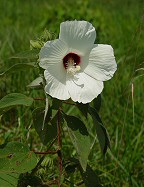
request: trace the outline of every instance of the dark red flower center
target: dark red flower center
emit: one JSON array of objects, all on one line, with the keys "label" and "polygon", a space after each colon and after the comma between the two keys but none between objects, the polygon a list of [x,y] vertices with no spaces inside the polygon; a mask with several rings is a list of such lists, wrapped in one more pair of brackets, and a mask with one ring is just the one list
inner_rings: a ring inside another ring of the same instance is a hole
[{"label": "dark red flower center", "polygon": [[80,64],[80,56],[74,53],[68,53],[63,59],[63,64],[65,69],[66,69],[70,66],[68,65],[72,66],[72,65],[76,67],[76,66]]}]

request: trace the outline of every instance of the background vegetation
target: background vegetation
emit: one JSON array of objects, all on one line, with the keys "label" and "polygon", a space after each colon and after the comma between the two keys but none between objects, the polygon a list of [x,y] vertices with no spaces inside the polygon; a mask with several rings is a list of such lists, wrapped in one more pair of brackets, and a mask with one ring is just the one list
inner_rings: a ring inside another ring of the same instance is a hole
[{"label": "background vegetation", "polygon": [[[18,59],[10,58],[23,51],[29,50],[29,40],[38,38],[45,29],[47,29],[58,37],[59,31],[59,26],[62,21],[69,20],[86,20],[90,22],[95,26],[97,33],[96,43],[110,44],[114,48],[118,69],[114,77],[111,81],[105,82],[105,88],[102,94],[102,104],[100,114],[107,129],[110,135],[111,143],[111,151],[108,151],[104,160],[100,150],[99,145],[96,145],[89,158],[89,163],[98,174],[104,186],[129,187],[135,186],[140,187],[144,186],[144,122],[144,58],[144,13],[143,11],[144,5],[142,0],[79,0],[75,1],[59,0],[61,1],[53,0],[0,0],[0,72],[2,72],[14,64],[19,63],[28,63],[29,59]],[[0,126],[0,144],[14,140],[28,143],[34,149],[40,149],[42,146],[32,125],[30,109],[18,107],[17,109],[13,109],[1,117]],[[18,92],[35,97],[43,97],[43,92],[31,90],[26,87],[32,80],[38,76],[38,71],[29,71],[25,71],[0,77],[0,98],[9,93]],[[64,147],[63,151],[65,156],[70,153],[69,147],[64,141]],[[42,101],[37,101],[34,106],[39,106],[43,105]],[[42,175],[46,180],[47,171]],[[75,111],[71,109],[71,113],[76,116]],[[52,162],[50,167],[53,167]]]}]

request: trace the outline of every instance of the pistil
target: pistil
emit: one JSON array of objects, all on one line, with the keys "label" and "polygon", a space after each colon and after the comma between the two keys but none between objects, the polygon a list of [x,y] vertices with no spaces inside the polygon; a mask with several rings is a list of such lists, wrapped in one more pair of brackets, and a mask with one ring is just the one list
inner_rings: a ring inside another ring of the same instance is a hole
[{"label": "pistil", "polygon": [[66,55],[63,59],[63,63],[65,70],[66,68],[67,73],[71,74],[72,75],[73,75],[77,72],[81,70],[79,69],[81,69],[79,65],[80,63],[80,58],[77,54],[73,53],[70,53]]}]

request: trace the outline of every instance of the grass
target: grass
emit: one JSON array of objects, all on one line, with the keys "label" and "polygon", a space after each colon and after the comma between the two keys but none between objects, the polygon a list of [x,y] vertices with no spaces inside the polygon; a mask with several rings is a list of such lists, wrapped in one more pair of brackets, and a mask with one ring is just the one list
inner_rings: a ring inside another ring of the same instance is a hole
[{"label": "grass", "polygon": [[[89,163],[98,172],[105,187],[113,186],[120,187],[140,187],[144,186],[144,154],[143,150],[144,122],[144,112],[143,108],[144,102],[143,98],[144,80],[142,67],[144,67],[144,23],[143,2],[140,0],[128,0],[124,1],[104,0],[95,1],[81,0],[69,2],[65,0],[60,1],[54,0],[32,0],[28,1],[16,0],[10,1],[0,0],[0,71],[5,70],[12,65],[21,62],[28,62],[27,58],[21,60],[9,58],[18,53],[29,49],[29,40],[39,37],[45,28],[54,33],[57,37],[59,33],[59,26],[62,21],[69,20],[85,20],[89,21],[96,27],[97,35],[96,43],[104,43],[111,44],[114,49],[116,58],[118,65],[118,69],[114,77],[111,81],[105,82],[105,88],[102,94],[102,105],[100,114],[107,129],[110,135],[111,141],[111,151],[108,151],[105,161],[103,160],[99,147],[95,147],[90,156]],[[0,141],[1,143],[7,139],[11,141],[15,140],[28,141],[28,129],[32,122],[26,119],[30,119],[29,109],[17,108],[4,115],[0,123]],[[26,86],[35,78],[39,75],[37,72],[29,71],[31,72],[21,72],[6,76],[1,78],[0,85],[0,98],[11,92],[18,92],[35,97],[42,95],[42,93],[29,90]],[[36,105],[42,105],[39,101]],[[32,135],[36,136],[33,130]],[[70,111],[74,114],[74,110]]]}]

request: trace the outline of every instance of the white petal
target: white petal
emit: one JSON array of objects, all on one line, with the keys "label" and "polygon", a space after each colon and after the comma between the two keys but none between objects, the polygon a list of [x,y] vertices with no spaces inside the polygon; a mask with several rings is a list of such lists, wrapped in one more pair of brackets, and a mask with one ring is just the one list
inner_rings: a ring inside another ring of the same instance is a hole
[{"label": "white petal", "polygon": [[45,87],[45,92],[51,96],[58,99],[62,100],[66,100],[70,98],[70,97],[69,93],[65,84],[67,83],[63,82],[63,83],[58,80],[54,77],[46,70],[45,69],[44,74],[45,78],[47,83]]},{"label": "white petal", "polygon": [[103,82],[101,81],[96,80],[93,78],[82,72],[77,74],[73,77],[67,76],[67,80],[66,83],[71,99],[76,102],[81,102],[85,104],[90,102],[95,98],[102,92],[103,88]]},{"label": "white petal", "polygon": [[58,80],[63,81],[65,79],[65,75],[66,73],[65,69],[63,65],[63,59],[66,54],[67,54],[68,48],[66,44],[62,41],[58,39],[50,42],[51,41],[46,42],[44,46],[42,48],[40,52],[40,64],[39,62],[40,67],[45,68],[43,69],[48,69],[49,73],[58,79]]},{"label": "white petal", "polygon": [[61,62],[63,58],[66,54],[68,50],[67,45],[62,41],[58,39],[55,40],[46,42],[42,48],[41,47],[39,58],[40,56],[40,64],[38,65],[44,69],[46,69],[53,65],[54,65]]},{"label": "white petal", "polygon": [[109,45],[97,44],[99,45],[94,45],[94,47],[91,52],[89,58],[89,62],[87,66],[84,71],[85,73],[98,80],[105,81],[111,79],[117,68],[117,66],[114,55],[113,48]]},{"label": "white petal", "polygon": [[61,23],[60,27],[60,31],[59,38],[67,43],[72,52],[73,50],[77,50],[81,52],[83,55],[91,50],[91,47],[92,49],[96,37],[96,33],[95,29],[92,25],[92,24],[86,21],[78,21],[74,20],[76,21],[68,21]]}]

